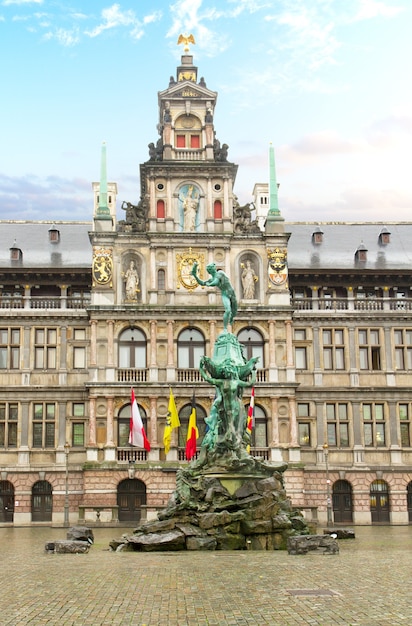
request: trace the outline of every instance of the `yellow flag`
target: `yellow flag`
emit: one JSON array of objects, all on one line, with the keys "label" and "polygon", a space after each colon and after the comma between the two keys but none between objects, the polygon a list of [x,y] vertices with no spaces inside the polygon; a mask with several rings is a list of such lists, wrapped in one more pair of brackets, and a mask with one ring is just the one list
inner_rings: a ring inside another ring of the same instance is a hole
[{"label": "yellow flag", "polygon": [[166,424],[163,437],[163,441],[166,455],[170,449],[172,429],[180,426],[180,422],[172,390],[170,388],[170,394],[168,408],[168,412],[166,420]]}]

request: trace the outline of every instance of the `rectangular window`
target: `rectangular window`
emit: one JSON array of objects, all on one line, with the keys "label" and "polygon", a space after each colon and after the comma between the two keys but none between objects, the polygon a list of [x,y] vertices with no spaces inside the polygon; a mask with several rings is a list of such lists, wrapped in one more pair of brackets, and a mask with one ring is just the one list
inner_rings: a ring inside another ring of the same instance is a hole
[{"label": "rectangular window", "polygon": [[86,366],[86,348],[82,346],[77,348],[77,346],[73,348],[73,368],[76,369],[84,369]]},{"label": "rectangular window", "polygon": [[340,447],[349,447],[349,428],[348,405],[345,403],[327,403],[326,406],[327,432],[329,446]]},{"label": "rectangular window", "polygon": [[190,147],[193,149],[199,149],[200,147],[200,136],[198,135],[191,135],[190,138]]},{"label": "rectangular window", "polygon": [[72,423],[72,447],[84,447],[85,443],[85,423]]},{"label": "rectangular window", "polygon": [[298,403],[297,406],[297,413],[298,417],[309,417],[310,413],[309,412],[309,403]]},{"label": "rectangular window", "polygon": [[398,411],[400,425],[401,447],[411,447],[411,428],[410,423],[411,409],[409,404],[399,404]]},{"label": "rectangular window", "polygon": [[344,342],[343,329],[324,329],[322,332],[324,366],[324,370],[340,370],[345,368],[344,360],[344,348],[343,346]]},{"label": "rectangular window", "polygon": [[84,328],[76,328],[73,333],[73,337],[75,341],[85,341],[86,339],[86,329]]},{"label": "rectangular window", "polygon": [[307,369],[307,362],[306,347],[295,347],[295,355],[296,369]]},{"label": "rectangular window", "polygon": [[18,415],[18,407],[17,403],[0,403],[0,447],[11,448],[17,448],[17,437]]},{"label": "rectangular window", "polygon": [[370,447],[382,447],[386,445],[385,421],[384,412],[384,404],[377,404],[369,403],[362,406],[363,419],[364,435],[365,446]]},{"label": "rectangular window", "polygon": [[298,427],[299,445],[302,446],[306,447],[307,446],[311,446],[310,428],[310,424],[306,422],[299,422]]},{"label": "rectangular window", "polygon": [[412,330],[408,329],[404,330],[399,329],[394,331],[395,357],[395,365],[397,370],[412,370]]},{"label": "rectangular window", "polygon": [[34,345],[35,362],[34,367],[37,369],[56,369],[57,357],[57,330],[49,328],[35,329],[35,347]]},{"label": "rectangular window", "polygon": [[19,369],[20,365],[20,329],[10,328],[0,328],[0,369]]},{"label": "rectangular window", "polygon": [[306,330],[304,329],[295,329],[294,334],[294,336],[295,340],[299,341],[303,341],[306,340]]},{"label": "rectangular window", "polygon": [[361,370],[381,370],[381,360],[379,340],[379,330],[375,329],[363,329],[358,331],[359,355],[359,366]]},{"label": "rectangular window", "polygon": [[176,147],[179,148],[185,148],[186,146],[185,135],[177,135],[176,138]]},{"label": "rectangular window", "polygon": [[35,403],[33,406],[33,448],[55,448],[55,403]]}]

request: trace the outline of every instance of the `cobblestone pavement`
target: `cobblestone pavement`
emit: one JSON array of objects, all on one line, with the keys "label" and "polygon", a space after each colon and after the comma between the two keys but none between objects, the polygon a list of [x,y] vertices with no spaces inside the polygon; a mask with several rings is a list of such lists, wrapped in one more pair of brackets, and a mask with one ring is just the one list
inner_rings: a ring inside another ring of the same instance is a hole
[{"label": "cobblestone pavement", "polygon": [[340,554],[293,556],[283,552],[199,552],[161,553],[115,553],[108,551],[109,540],[121,536],[122,529],[94,528],[95,543],[87,555],[57,555],[44,553],[45,541],[66,537],[66,529],[46,528],[26,529],[0,528],[1,558],[0,626],[47,625],[72,626],[216,626],[255,625],[294,626],[304,624],[316,625],[387,626],[412,626],[412,527],[356,527],[356,540],[339,540]]}]

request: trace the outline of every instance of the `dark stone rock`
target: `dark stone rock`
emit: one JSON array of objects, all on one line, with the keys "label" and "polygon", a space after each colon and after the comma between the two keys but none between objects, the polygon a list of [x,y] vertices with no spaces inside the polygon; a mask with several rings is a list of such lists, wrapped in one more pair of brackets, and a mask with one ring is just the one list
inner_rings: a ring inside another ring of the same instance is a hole
[{"label": "dark stone rock", "polygon": [[199,517],[199,527],[202,529],[207,529],[231,523],[231,516],[227,511],[223,511],[218,513],[206,513]]},{"label": "dark stone rock", "polygon": [[355,539],[355,534],[354,530],[349,529],[345,529],[338,528],[334,529],[324,529],[324,531],[323,531],[325,535],[336,535],[337,540],[338,539]]},{"label": "dark stone rock", "polygon": [[236,534],[238,535],[226,533],[221,533],[216,535],[217,547],[218,550],[246,550],[246,539],[244,535]]},{"label": "dark stone rock", "polygon": [[258,489],[256,485],[255,481],[249,481],[245,483],[240,487],[240,488],[235,491],[234,497],[240,499],[247,498],[258,493]]},{"label": "dark stone rock", "polygon": [[90,544],[86,541],[62,540],[57,540],[53,542],[46,542],[45,548],[47,552],[52,552],[61,554],[65,553],[69,553],[73,554],[78,553],[87,553],[90,548]]},{"label": "dark stone rock", "polygon": [[213,537],[208,536],[206,537],[188,537],[186,541],[186,546],[187,550],[213,551],[216,550],[217,544],[217,540]]},{"label": "dark stone rock", "polygon": [[75,526],[68,529],[66,537],[68,540],[72,540],[85,541],[91,544],[95,543],[94,542],[94,537],[92,529],[85,526]]},{"label": "dark stone rock", "polygon": [[141,534],[132,535],[127,537],[127,540],[134,545],[134,550],[147,551],[173,551],[185,549],[185,535],[179,530],[175,529],[168,532]]},{"label": "dark stone rock", "polygon": [[292,536],[288,538],[287,545],[288,553],[293,555],[300,554],[306,554],[310,551],[315,551],[327,554],[335,554],[339,553],[339,549],[337,540],[327,535],[300,535],[298,536]]},{"label": "dark stone rock", "polygon": [[272,532],[272,520],[259,519],[257,520],[244,520],[241,525],[241,532],[246,535],[263,534]]},{"label": "dark stone rock", "polygon": [[175,522],[172,518],[171,520],[157,521],[155,520],[143,525],[139,527],[139,531],[146,533],[160,533],[158,532],[173,530],[175,527]]},{"label": "dark stone rock", "polygon": [[203,536],[203,534],[199,527],[196,526],[192,524],[185,523],[181,523],[177,522],[176,524],[176,528],[182,531],[185,536],[188,537],[192,537],[197,536],[195,537]]}]

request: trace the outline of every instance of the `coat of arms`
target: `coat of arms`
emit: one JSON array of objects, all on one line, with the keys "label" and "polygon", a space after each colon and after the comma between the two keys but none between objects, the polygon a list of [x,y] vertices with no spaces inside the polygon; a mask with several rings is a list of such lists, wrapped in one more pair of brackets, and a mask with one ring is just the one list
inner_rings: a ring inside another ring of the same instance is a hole
[{"label": "coat of arms", "polygon": [[273,250],[268,250],[268,273],[269,279],[273,284],[277,286],[282,285],[286,282],[288,277],[287,262],[287,250],[285,249],[276,248]]},{"label": "coat of arms", "polygon": [[181,254],[177,254],[176,258],[177,260],[177,269],[178,275],[177,288],[180,288],[181,285],[188,290],[194,290],[198,284],[195,278],[191,274],[192,267],[196,261],[200,268],[203,267],[204,263],[203,255],[193,251],[190,247],[188,251]]}]

